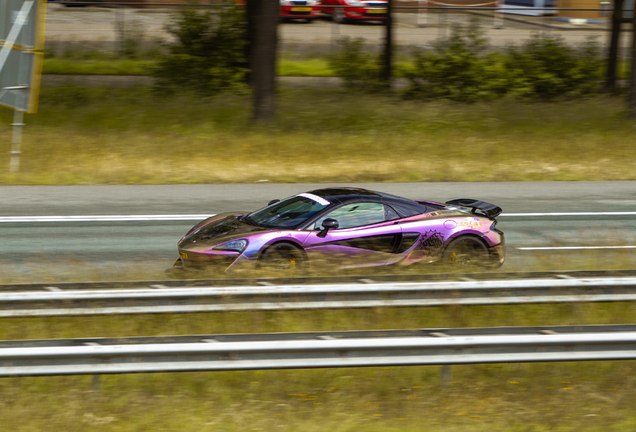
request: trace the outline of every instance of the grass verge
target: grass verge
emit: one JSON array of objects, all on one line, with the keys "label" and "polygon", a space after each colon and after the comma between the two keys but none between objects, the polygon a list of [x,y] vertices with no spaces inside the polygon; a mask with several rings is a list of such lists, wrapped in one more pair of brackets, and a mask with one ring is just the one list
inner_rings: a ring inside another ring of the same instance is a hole
[{"label": "grass verge", "polygon": [[[4,429],[14,431],[161,431],[319,431],[350,432],[362,430],[375,432],[396,431],[468,432],[631,431],[636,425],[633,407],[636,403],[635,361],[614,362],[473,365],[453,366],[450,384],[443,387],[440,367],[432,366],[299,370],[139,374],[105,376],[95,379],[89,376],[67,377],[14,378],[0,380],[0,415]],[[538,305],[458,306],[421,308],[379,308],[354,310],[270,311],[119,316],[0,319],[0,340],[244,333],[355,330],[366,329],[576,325],[633,323],[636,302]],[[588,251],[578,254],[560,255],[559,261],[545,254],[538,258],[535,270],[572,266],[579,269],[596,269],[612,262],[614,268],[633,267],[633,257],[626,253],[602,255]],[[95,267],[69,262],[68,279],[103,278],[109,271],[97,263]],[[60,281],[53,270],[59,259],[30,264],[40,280]],[[110,275],[133,279],[158,276],[148,271],[115,268]],[[9,263],[3,262],[3,276],[11,279]],[[505,269],[511,271],[529,263],[525,260]],[[433,270],[428,267],[419,267],[419,271]]]},{"label": "grass verge", "polygon": [[[44,58],[43,69],[43,74],[76,75],[127,75],[140,76],[149,75],[151,68],[156,62],[152,58],[138,59],[124,59],[109,55],[104,53],[93,58],[55,57]],[[315,57],[303,59],[283,57],[278,60],[278,76],[320,76],[327,77],[335,75],[329,64],[328,57]],[[396,77],[403,76],[403,70],[412,68],[413,64],[409,58],[403,58],[394,64]],[[629,64],[625,61],[620,61],[618,67],[617,77],[624,80],[629,78]]]},{"label": "grass verge", "polygon": [[[9,378],[0,380],[0,412],[5,429],[14,431],[61,430],[133,431],[146,430],[179,431],[294,431],[298,430],[347,432],[357,430],[384,431],[614,431],[631,431],[636,424],[633,407],[636,402],[634,361],[577,363],[474,365],[452,367],[453,378],[447,387],[442,387],[439,366],[164,374],[105,376],[95,381],[90,377]],[[106,336],[204,334],[281,331],[456,327],[464,326],[629,323],[636,312],[634,303],[608,304],[417,308],[338,311],[311,311],[173,315],[118,317],[0,319],[0,339]]]},{"label": "grass verge", "polygon": [[[264,126],[252,126],[249,119],[250,97],[230,95],[208,100],[183,95],[167,97],[155,94],[149,88],[115,89],[64,86],[42,90],[39,114],[27,116],[22,141],[21,169],[19,174],[8,173],[9,157],[7,152],[0,153],[0,184],[100,184],[245,183],[263,180],[274,182],[428,181],[625,180],[634,179],[636,160],[632,157],[636,131],[625,115],[622,99],[605,97],[547,103],[508,100],[484,104],[465,105],[446,102],[421,102],[404,100],[396,96],[355,94],[336,89],[283,88],[280,93],[278,122]],[[11,143],[11,112],[0,111],[0,142]]]}]

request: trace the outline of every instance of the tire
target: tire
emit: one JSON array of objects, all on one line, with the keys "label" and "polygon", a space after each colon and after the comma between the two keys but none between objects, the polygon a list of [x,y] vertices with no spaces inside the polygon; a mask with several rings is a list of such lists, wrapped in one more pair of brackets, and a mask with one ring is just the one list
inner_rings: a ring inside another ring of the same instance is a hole
[{"label": "tire", "polygon": [[443,256],[443,264],[454,269],[461,270],[482,269],[487,267],[488,263],[488,251],[485,244],[476,237],[464,236],[451,241],[444,251]]},{"label": "tire", "polygon": [[259,268],[265,270],[277,273],[276,276],[281,277],[289,277],[293,276],[298,272],[304,270],[304,256],[301,250],[297,247],[289,243],[277,243],[267,248],[260,257]]},{"label": "tire", "polygon": [[342,8],[334,8],[333,17],[333,22],[340,24],[344,24],[346,20],[345,16],[344,11]]}]

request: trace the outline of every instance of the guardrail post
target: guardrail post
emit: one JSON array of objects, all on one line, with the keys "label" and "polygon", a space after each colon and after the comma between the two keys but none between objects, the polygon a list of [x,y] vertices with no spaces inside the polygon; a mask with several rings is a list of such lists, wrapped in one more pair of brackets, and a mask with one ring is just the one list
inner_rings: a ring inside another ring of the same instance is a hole
[{"label": "guardrail post", "polygon": [[93,375],[92,377],[91,386],[91,390],[94,391],[99,391],[101,388],[101,375]]},{"label": "guardrail post", "polygon": [[443,365],[441,368],[441,388],[445,389],[449,387],[452,379],[452,370],[451,365]]}]

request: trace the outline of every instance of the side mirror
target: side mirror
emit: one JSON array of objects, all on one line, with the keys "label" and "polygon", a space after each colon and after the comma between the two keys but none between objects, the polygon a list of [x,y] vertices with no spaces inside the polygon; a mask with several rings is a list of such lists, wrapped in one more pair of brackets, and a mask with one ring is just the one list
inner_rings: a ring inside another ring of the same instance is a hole
[{"label": "side mirror", "polygon": [[271,200],[268,204],[268,206],[269,206],[278,202],[280,202],[280,199],[273,199],[275,200]]},{"label": "side mirror", "polygon": [[331,229],[337,229],[339,226],[339,224],[337,220],[330,218],[328,218],[323,221],[322,225],[326,230]]},{"label": "side mirror", "polygon": [[318,237],[323,238],[325,237],[329,229],[336,229],[340,226],[337,220],[330,218],[326,218],[322,223],[323,230],[317,235]]}]

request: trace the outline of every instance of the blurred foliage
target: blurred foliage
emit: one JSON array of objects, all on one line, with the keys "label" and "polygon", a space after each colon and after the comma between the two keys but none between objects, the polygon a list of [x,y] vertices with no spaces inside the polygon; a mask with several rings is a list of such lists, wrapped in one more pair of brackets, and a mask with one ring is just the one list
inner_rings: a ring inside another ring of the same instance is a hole
[{"label": "blurred foliage", "polygon": [[411,84],[407,94],[412,97],[427,98],[444,98],[453,100],[471,102],[479,100],[488,100],[505,94],[508,84],[505,71],[501,68],[500,53],[485,53],[489,47],[488,42],[476,21],[472,21],[469,25],[465,26],[458,25],[451,27],[451,33],[449,37],[436,40],[432,43],[433,49],[429,51],[421,49],[414,50],[414,67],[406,71],[406,75]]},{"label": "blurred foliage", "polygon": [[510,46],[503,52],[492,52],[477,22],[473,21],[467,26],[453,26],[450,37],[437,40],[433,45],[433,50],[417,50],[414,54],[414,67],[405,73],[412,83],[406,94],[412,97],[425,98],[444,98],[458,101],[471,102],[507,97],[531,97],[545,99],[577,96],[599,92],[604,70],[599,43],[591,37],[578,49],[569,47],[561,37],[536,33],[520,47]]},{"label": "blurred foliage", "polygon": [[364,51],[364,38],[359,38],[343,37],[338,41],[339,51],[329,57],[329,66],[333,70],[335,75],[342,78],[346,87],[353,90],[369,91],[373,92],[386,86],[380,80],[382,68],[382,58],[371,54]]},{"label": "blurred foliage", "polygon": [[[604,72],[604,64],[599,43],[593,38],[589,38],[578,48],[569,47],[560,36],[535,34],[519,47],[511,46],[502,51],[493,50],[476,20],[466,25],[454,25],[448,37],[437,39],[429,49],[415,48],[411,64],[401,64],[396,69],[396,75],[405,76],[411,82],[405,92],[406,97],[421,99],[446,99],[462,102],[486,101],[506,97],[529,97],[543,99],[553,99],[557,97],[575,97],[600,91]],[[381,59],[364,51],[364,39],[342,38],[340,42],[340,51],[330,58],[330,66],[338,76],[344,79],[346,87],[354,90],[374,92],[380,88]]]},{"label": "blurred foliage", "polygon": [[205,96],[213,95],[225,90],[244,91],[248,66],[246,54],[247,26],[244,11],[234,7],[228,7],[218,11],[183,10],[175,13],[171,23],[167,27],[167,31],[174,36],[176,42],[168,45],[168,53],[160,56],[155,67],[151,71],[156,80],[155,85],[158,90],[165,92],[188,89]]},{"label": "blurred foliage", "polygon": [[510,93],[528,96],[534,95],[547,99],[563,96],[576,96],[598,92],[601,88],[600,84],[605,72],[604,68],[605,62],[602,58],[600,46],[595,38],[588,38],[582,46],[577,49],[568,46],[560,36],[535,34],[519,48],[512,46],[508,48],[506,54],[503,58]]}]

